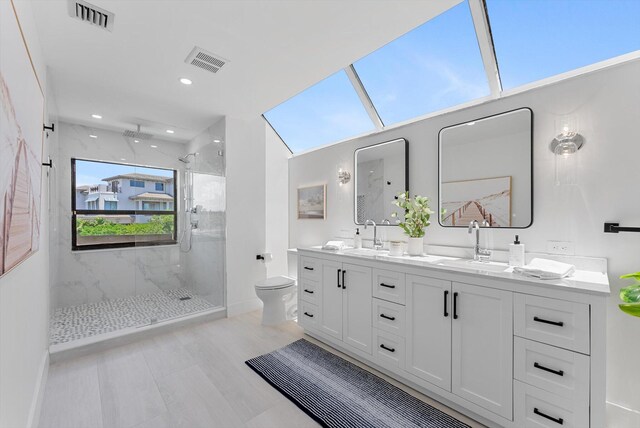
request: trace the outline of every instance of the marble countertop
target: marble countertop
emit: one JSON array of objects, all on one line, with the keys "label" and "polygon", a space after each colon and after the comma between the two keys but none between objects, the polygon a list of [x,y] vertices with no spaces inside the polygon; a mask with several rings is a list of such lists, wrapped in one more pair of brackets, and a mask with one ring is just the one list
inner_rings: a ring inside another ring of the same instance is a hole
[{"label": "marble countertop", "polygon": [[338,256],[362,260],[381,261],[402,265],[422,267],[446,272],[472,274],[530,284],[542,285],[547,287],[553,286],[570,291],[578,291],[592,294],[609,295],[610,291],[607,273],[600,270],[577,269],[571,276],[563,279],[543,280],[526,276],[513,272],[513,268],[506,263],[496,262],[481,263],[462,258],[436,255],[410,256],[406,255],[400,256],[389,256],[389,252],[385,250],[361,249],[346,248],[340,251],[332,251],[324,250],[319,246],[314,246],[288,250],[292,252],[298,251]]}]

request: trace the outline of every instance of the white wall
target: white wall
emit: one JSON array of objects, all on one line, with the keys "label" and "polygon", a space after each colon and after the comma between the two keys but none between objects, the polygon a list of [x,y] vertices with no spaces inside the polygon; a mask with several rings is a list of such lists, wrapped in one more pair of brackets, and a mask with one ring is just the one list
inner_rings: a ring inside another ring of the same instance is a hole
[{"label": "white wall", "polygon": [[256,255],[265,251],[265,161],[266,148],[265,143],[265,124],[262,118],[249,121],[226,117],[227,207],[227,307],[229,316],[260,308],[260,300],[255,296],[254,283],[266,277],[266,265],[255,259]]},{"label": "white wall", "polygon": [[[31,426],[37,423],[39,389],[46,379],[46,371],[48,362],[49,290],[49,264],[48,179],[45,168],[43,168],[41,203],[40,245],[39,251],[0,279],[0,427],[7,428]],[[41,83],[44,87],[46,100],[45,120],[49,123],[56,121],[56,110],[51,88],[47,84],[47,73],[42,59],[42,55],[32,16],[31,2],[24,0],[14,0],[16,9],[28,47]],[[58,134],[51,133],[49,139],[45,140],[44,159],[48,156],[50,145],[55,143]]]},{"label": "white wall", "polygon": [[[608,427],[640,426],[640,395],[637,390],[640,379],[640,372],[635,370],[640,352],[640,319],[625,315],[617,309],[618,291],[626,282],[616,279],[622,274],[640,270],[640,234],[603,234],[604,221],[620,221],[622,225],[640,226],[640,209],[637,172],[640,155],[640,78],[640,60],[631,62],[462,110],[427,119],[374,135],[360,138],[294,157],[290,161],[290,247],[316,245],[336,235],[352,235],[355,228],[353,220],[353,185],[338,187],[336,171],[340,165],[353,173],[353,152],[356,148],[401,137],[409,139],[411,192],[431,197],[435,207],[437,200],[437,156],[438,132],[443,127],[522,107],[530,107],[534,114],[534,221],[532,227],[517,231],[527,251],[546,252],[548,240],[573,241],[577,255],[608,257],[611,292],[608,319],[607,401],[611,402]],[[573,114],[579,119],[579,131],[587,139],[579,154],[579,185],[574,187],[554,187],[554,157],[548,146],[554,135],[555,119],[566,114]],[[328,183],[327,220],[297,220],[295,216],[296,188],[320,183]],[[426,235],[426,242],[440,245],[469,246],[466,230],[441,228],[434,220]],[[516,231],[494,230],[493,238],[496,249],[506,249]],[[389,237],[403,237],[395,227],[388,232]],[[616,405],[631,409],[626,412]]]},{"label": "white wall", "polygon": [[271,127],[266,125],[266,155],[265,159],[266,165],[265,175],[266,229],[266,251],[272,253],[274,257],[272,262],[266,264],[268,277],[288,274],[287,264],[288,234],[288,160],[291,154],[280,138]]}]

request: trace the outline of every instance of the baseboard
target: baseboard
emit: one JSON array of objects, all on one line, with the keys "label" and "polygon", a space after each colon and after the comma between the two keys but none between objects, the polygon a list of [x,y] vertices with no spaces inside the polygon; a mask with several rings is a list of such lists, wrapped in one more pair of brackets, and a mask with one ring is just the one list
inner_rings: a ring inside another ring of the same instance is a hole
[{"label": "baseboard", "polygon": [[640,411],[628,408],[618,404],[607,401],[606,412],[607,410],[607,427],[640,427]]},{"label": "baseboard", "polygon": [[34,391],[32,402],[27,423],[27,428],[38,428],[40,417],[49,370],[49,352],[45,351],[42,361]]},{"label": "baseboard", "polygon": [[262,301],[257,297],[255,297],[250,299],[239,302],[228,304],[227,311],[227,315],[230,317],[257,310],[262,307]]}]

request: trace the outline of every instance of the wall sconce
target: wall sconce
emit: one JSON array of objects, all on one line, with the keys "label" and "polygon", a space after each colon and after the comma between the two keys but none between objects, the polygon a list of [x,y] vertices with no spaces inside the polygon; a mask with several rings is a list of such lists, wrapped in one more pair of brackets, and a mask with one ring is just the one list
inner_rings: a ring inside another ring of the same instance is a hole
[{"label": "wall sconce", "polygon": [[349,182],[351,178],[351,174],[347,171],[342,169],[343,168],[339,168],[338,171],[338,181],[340,186]]},{"label": "wall sconce", "polygon": [[551,142],[549,148],[554,153],[555,163],[555,183],[557,186],[564,185],[573,185],[577,184],[577,153],[584,143],[584,137],[576,132],[577,127],[575,118],[571,117],[565,117],[557,122],[558,135]]}]

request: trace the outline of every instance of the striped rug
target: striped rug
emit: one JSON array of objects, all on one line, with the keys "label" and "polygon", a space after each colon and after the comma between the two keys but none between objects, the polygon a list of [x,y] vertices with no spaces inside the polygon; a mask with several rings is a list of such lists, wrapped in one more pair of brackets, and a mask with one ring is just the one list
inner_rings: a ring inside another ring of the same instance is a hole
[{"label": "striped rug", "polygon": [[470,427],[451,416],[423,402],[386,381],[351,363],[303,339],[301,339],[275,351],[249,360],[245,363],[289,399],[324,427],[339,428],[381,428],[388,427],[457,428]]}]

